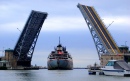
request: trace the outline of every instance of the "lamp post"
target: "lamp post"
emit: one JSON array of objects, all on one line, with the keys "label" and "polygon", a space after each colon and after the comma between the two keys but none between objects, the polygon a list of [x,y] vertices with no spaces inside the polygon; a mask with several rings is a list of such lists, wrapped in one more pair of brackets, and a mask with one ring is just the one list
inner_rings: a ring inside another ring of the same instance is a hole
[{"label": "lamp post", "polygon": [[21,29],[20,31],[18,27],[17,30],[19,30],[21,33]]}]

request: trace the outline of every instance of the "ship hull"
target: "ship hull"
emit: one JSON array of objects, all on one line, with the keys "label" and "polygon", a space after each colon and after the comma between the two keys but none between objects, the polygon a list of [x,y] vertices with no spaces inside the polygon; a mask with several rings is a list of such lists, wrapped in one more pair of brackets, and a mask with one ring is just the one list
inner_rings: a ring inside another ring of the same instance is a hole
[{"label": "ship hull", "polygon": [[73,64],[72,59],[48,59],[48,64],[47,62],[48,66],[48,70],[59,70],[57,69],[64,70],[72,70],[73,68]]}]

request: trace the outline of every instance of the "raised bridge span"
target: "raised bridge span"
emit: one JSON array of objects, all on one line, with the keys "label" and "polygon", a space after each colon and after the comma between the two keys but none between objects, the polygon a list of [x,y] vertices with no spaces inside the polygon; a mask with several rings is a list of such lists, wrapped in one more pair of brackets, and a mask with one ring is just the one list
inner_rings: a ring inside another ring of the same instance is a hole
[{"label": "raised bridge span", "polygon": [[14,49],[14,53],[13,54],[16,60],[16,65],[19,66],[24,66],[29,67],[31,66],[31,62],[34,50],[39,34],[43,24],[47,16],[47,13],[45,12],[35,11],[33,9],[28,19],[22,32],[21,33],[21,34],[18,40]]},{"label": "raised bridge span", "polygon": [[107,29],[104,24],[95,10],[92,6],[87,6],[80,4],[77,5],[77,6],[80,10],[88,26],[94,41],[96,48],[98,52],[98,53],[100,59],[101,54],[116,54],[120,53],[120,51],[116,43],[115,42]]}]

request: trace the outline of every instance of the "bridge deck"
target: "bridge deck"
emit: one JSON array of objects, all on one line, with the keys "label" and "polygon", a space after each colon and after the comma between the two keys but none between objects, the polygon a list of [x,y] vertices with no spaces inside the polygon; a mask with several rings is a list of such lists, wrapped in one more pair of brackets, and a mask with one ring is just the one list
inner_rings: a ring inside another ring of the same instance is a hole
[{"label": "bridge deck", "polygon": [[39,34],[42,27],[42,25],[47,16],[47,13],[43,12],[35,11],[33,10],[30,15],[28,19],[22,32],[21,33],[21,34],[19,38],[14,49],[14,55],[17,59],[18,61],[22,61],[18,63],[22,64],[24,61],[31,61],[31,60],[33,53],[38,37]]},{"label": "bridge deck", "polygon": [[87,18],[94,28],[97,33],[99,37],[102,41],[102,42],[104,45],[108,50],[109,52],[111,49],[111,53],[119,53],[120,52],[116,44],[109,33],[105,26],[96,12],[93,7],[82,5],[79,4],[82,8],[84,12],[84,13],[87,17]]}]

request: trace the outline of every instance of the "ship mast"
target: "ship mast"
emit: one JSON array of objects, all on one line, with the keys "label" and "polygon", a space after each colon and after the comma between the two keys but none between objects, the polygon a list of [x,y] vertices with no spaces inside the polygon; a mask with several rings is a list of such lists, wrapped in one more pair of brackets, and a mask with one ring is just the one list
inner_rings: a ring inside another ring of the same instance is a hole
[{"label": "ship mast", "polygon": [[60,36],[59,38],[59,45],[60,43]]}]

